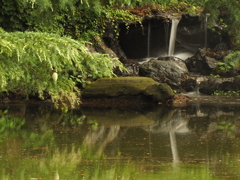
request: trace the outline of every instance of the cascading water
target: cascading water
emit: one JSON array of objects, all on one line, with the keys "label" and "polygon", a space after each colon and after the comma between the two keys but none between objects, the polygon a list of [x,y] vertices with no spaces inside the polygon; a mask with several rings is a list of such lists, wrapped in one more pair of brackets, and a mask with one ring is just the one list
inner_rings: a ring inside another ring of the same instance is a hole
[{"label": "cascading water", "polygon": [[208,13],[206,13],[205,18],[205,49],[207,49],[207,27],[208,17],[211,15]]},{"label": "cascading water", "polygon": [[207,81],[209,80],[205,77],[203,76],[197,76],[195,79],[195,81],[196,83],[194,88],[193,91],[185,93],[190,96],[201,96],[201,94],[200,89],[199,91],[202,82]]},{"label": "cascading water", "polygon": [[168,56],[172,57],[174,54],[175,44],[177,32],[177,27],[180,20],[179,18],[174,18],[172,19],[172,23],[170,37],[168,52]]},{"label": "cascading water", "polygon": [[167,19],[164,23],[165,35],[166,48],[166,52],[168,52],[169,46],[169,22]]},{"label": "cascading water", "polygon": [[147,49],[147,57],[150,57],[150,44],[151,40],[150,42],[151,36],[151,23],[149,19],[148,26],[148,36]]},{"label": "cascading water", "polygon": [[194,91],[195,94],[198,95],[200,94],[199,89],[199,84],[202,82],[197,80],[196,79],[196,83]]}]

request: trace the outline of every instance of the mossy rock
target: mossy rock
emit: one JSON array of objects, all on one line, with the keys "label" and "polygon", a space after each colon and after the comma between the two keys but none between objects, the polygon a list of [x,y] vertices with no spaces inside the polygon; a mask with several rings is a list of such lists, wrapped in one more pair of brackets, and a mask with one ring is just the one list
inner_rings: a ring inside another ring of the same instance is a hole
[{"label": "mossy rock", "polygon": [[162,102],[163,101],[172,97],[174,94],[171,88],[167,84],[163,83],[159,83],[150,78],[144,77],[119,77],[115,78],[102,78],[88,85],[82,92],[82,97],[84,98],[105,97],[110,97],[131,96],[144,96],[149,97],[154,101]]}]

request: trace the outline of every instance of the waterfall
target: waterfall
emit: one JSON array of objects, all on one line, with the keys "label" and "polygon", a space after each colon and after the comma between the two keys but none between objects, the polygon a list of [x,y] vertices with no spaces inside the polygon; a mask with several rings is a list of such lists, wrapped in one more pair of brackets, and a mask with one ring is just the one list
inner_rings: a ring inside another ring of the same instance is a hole
[{"label": "waterfall", "polygon": [[208,17],[211,15],[208,13],[206,13],[205,18],[205,49],[207,49],[207,27]]},{"label": "waterfall", "polygon": [[197,96],[198,95],[200,94],[199,89],[199,87],[200,81],[196,81],[196,85],[194,90],[194,94],[195,92]]},{"label": "waterfall", "polygon": [[151,23],[149,19],[148,26],[148,36],[147,49],[147,57],[150,57],[150,45],[151,31]]},{"label": "waterfall", "polygon": [[180,20],[179,18],[173,18],[172,21],[171,31],[170,36],[169,47],[168,52],[168,56],[173,56],[174,54],[175,44],[177,31],[177,27]]},{"label": "waterfall", "polygon": [[194,91],[195,94],[197,95],[201,95],[200,91],[199,90],[199,86],[201,83],[201,82],[205,81],[205,78],[203,77],[197,77],[196,80],[196,85]]},{"label": "waterfall", "polygon": [[167,19],[164,23],[165,35],[166,48],[166,52],[168,52],[169,46],[169,22]]}]

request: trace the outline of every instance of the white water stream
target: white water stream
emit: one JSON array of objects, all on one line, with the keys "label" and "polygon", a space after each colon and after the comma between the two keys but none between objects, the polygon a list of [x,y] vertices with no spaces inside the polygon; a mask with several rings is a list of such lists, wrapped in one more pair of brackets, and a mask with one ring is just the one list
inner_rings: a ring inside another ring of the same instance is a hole
[{"label": "white water stream", "polygon": [[150,44],[151,40],[150,42],[151,38],[151,23],[149,19],[148,26],[148,36],[147,49],[147,57],[150,57]]},{"label": "white water stream", "polygon": [[[195,49],[198,49],[193,45],[194,50],[190,50],[187,48],[183,49],[185,48],[175,50],[175,46],[176,42],[178,25],[181,19],[181,17],[174,16],[176,17],[169,17],[170,21],[166,21],[164,24],[165,33],[166,49],[166,50],[160,49],[157,53],[151,48],[155,48],[153,47],[151,47],[151,41],[154,41],[152,29],[152,24],[150,20],[148,21],[147,30],[147,53],[146,57],[141,59],[141,64],[155,58],[157,59],[159,57],[170,57],[174,58],[175,57],[185,60],[190,57],[194,55]],[[171,27],[171,30],[168,29]]]},{"label": "white water stream", "polygon": [[174,55],[175,43],[176,42],[177,28],[179,21],[179,19],[175,18],[173,20],[172,18],[172,23],[170,36],[169,47],[168,52],[168,56],[170,56],[170,57]]},{"label": "white water stream", "polygon": [[208,18],[210,15],[208,12],[205,16],[205,49],[207,49],[207,30]]}]

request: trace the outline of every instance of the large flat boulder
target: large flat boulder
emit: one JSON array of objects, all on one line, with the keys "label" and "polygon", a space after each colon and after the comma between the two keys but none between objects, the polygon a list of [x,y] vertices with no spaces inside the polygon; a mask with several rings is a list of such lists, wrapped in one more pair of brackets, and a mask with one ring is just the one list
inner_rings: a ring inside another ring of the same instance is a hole
[{"label": "large flat boulder", "polygon": [[146,77],[118,77],[116,78],[102,78],[97,80],[88,85],[82,92],[82,98],[97,98],[101,97],[101,98],[105,97],[108,98],[132,96],[142,96],[149,97],[149,99],[153,101],[162,102],[172,97],[174,94],[171,88],[167,84],[163,83],[159,83],[150,78]]}]

